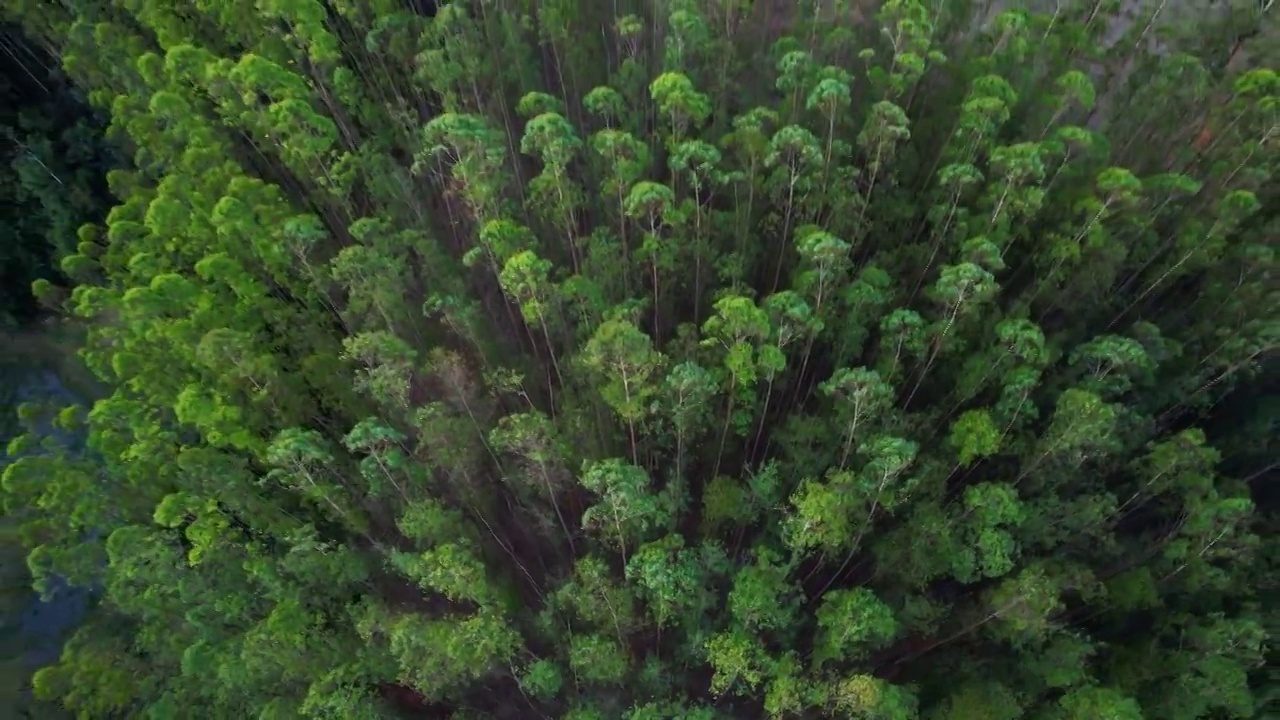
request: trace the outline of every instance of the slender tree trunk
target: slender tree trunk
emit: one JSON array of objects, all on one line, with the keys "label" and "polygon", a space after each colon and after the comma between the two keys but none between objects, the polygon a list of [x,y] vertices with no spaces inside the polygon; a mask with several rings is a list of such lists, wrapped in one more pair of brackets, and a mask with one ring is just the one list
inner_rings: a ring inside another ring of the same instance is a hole
[{"label": "slender tree trunk", "polygon": [[736,374],[731,381],[725,418],[723,425],[713,472],[712,478],[718,477],[733,411],[735,402],[736,378]]}]

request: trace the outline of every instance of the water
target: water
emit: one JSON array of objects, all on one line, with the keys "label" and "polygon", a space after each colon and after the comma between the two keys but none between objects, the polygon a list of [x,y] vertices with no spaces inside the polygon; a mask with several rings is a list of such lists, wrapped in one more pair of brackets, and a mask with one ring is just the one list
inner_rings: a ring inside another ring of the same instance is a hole
[{"label": "water", "polygon": [[[28,690],[31,674],[57,660],[64,642],[82,621],[92,605],[91,592],[85,588],[70,586],[60,578],[51,578],[49,596],[43,599],[31,588],[31,580],[25,564],[25,549],[21,546],[12,523],[5,521],[0,539],[0,588],[3,592],[0,622],[0,702],[13,717],[53,718],[58,716],[54,708],[37,707]],[[0,408],[5,417],[0,426],[0,440],[4,445],[19,428],[13,420],[18,405],[25,402],[51,401],[62,404],[77,402],[77,396],[67,389],[56,373],[10,363],[0,363]],[[83,439],[47,425],[42,429],[73,451],[83,446]],[[4,453],[0,453],[0,471],[11,461]]]}]

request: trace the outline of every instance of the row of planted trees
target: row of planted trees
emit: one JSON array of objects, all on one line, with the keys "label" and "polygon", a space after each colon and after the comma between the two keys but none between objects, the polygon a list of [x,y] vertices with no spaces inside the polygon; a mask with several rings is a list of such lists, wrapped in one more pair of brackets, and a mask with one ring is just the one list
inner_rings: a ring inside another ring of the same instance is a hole
[{"label": "row of planted trees", "polygon": [[38,283],[40,298],[91,323],[84,359],[115,391],[89,408],[24,407],[25,417],[88,430],[92,455],[75,460],[33,432],[14,442],[4,484],[7,511],[21,515],[36,577],[105,583],[104,609],[37,678],[37,690],[87,717],[173,717],[200,706],[214,717],[557,717],[1150,718],[1251,717],[1266,692],[1255,673],[1267,649],[1259,587],[1275,581],[1254,491],[1268,475],[1265,375],[1276,342],[1274,268],[1277,78],[1265,14],[1229,19],[1230,44],[1165,20],[1162,6],[1143,9],[1126,35],[1101,4],[996,13],[961,2],[775,3],[405,2],[273,0],[183,4],[122,0],[79,9],[16,0],[7,4],[112,118],[111,135],[134,159],[107,177],[118,204],[62,263],[74,288]]}]

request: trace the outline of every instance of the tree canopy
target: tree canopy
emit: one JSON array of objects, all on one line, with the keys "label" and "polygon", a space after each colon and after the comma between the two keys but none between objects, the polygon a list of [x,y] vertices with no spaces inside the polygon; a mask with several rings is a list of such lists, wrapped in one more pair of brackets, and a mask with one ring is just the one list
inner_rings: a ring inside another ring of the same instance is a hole
[{"label": "tree canopy", "polygon": [[[389,2],[385,0],[221,0],[196,2],[8,0],[3,7],[104,118],[119,165],[62,181],[84,194],[104,182],[113,206],[103,217],[59,210],[53,236],[63,276],[34,282],[39,301],[88,329],[81,357],[109,391],[86,405],[27,404],[3,474],[4,511],[19,524],[37,589],[62,581],[102,588],[101,607],[34,679],[35,692],[83,718],[323,718],[760,718],[1138,720],[1255,717],[1276,691],[1265,675],[1275,582],[1275,459],[1280,38],[1263,2],[1216,8],[1071,0],[1016,10],[962,0],[743,2],[737,0]],[[85,452],[67,453],[47,429],[85,433]],[[22,208],[63,196],[23,180]]]}]

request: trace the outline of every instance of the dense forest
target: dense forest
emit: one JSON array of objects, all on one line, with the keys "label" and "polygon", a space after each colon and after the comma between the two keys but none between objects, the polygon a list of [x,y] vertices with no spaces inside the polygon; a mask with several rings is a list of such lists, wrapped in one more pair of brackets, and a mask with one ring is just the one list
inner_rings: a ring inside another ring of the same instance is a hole
[{"label": "dense forest", "polygon": [[30,291],[33,282],[40,279],[65,282],[57,267],[58,260],[77,251],[77,229],[83,223],[101,221],[112,204],[106,188],[105,174],[114,167],[125,165],[126,159],[103,140],[104,113],[92,111],[85,98],[58,69],[55,56],[23,34],[17,26],[0,22],[0,177],[0,332],[10,331],[35,320],[40,309]]},{"label": "dense forest", "polygon": [[[0,22],[0,180],[0,449],[23,430],[15,409],[20,403],[76,399],[74,387],[90,399],[97,394],[96,384],[75,358],[78,328],[41,309],[31,291],[34,280],[67,283],[57,266],[60,259],[76,251],[78,226],[87,222],[100,222],[113,204],[106,189],[105,172],[126,162],[102,137],[106,113],[93,111],[83,96],[58,69],[56,58],[12,24]],[[69,717],[50,702],[35,702],[29,689],[32,672],[56,659],[67,628],[76,624],[92,591],[83,587],[56,586],[52,598],[34,594],[18,529],[23,510],[15,507],[0,518],[0,702],[5,718],[51,720]],[[11,459],[0,451],[0,473]],[[38,429],[44,435],[51,431],[47,423]]]},{"label": "dense forest", "polygon": [[3,508],[26,546],[34,587],[85,586],[101,599],[33,684],[34,694],[81,718],[417,718],[1005,720],[1217,720],[1262,717],[1280,687],[1267,669],[1277,617],[1276,465],[1280,123],[1280,40],[1269,2],[1189,3],[1065,0],[1009,6],[976,0],[101,0],[3,0],[7,58],[23,58],[5,84],[4,305],[14,323],[53,317],[84,332],[78,355],[106,389],[97,400],[24,402],[3,474]]}]

